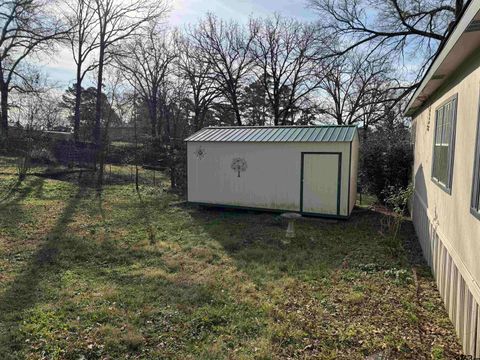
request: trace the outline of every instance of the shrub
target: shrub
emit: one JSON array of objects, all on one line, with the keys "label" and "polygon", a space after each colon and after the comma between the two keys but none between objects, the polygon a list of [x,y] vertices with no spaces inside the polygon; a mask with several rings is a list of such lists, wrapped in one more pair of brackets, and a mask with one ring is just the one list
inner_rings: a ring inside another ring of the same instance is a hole
[{"label": "shrub", "polygon": [[143,150],[143,164],[153,168],[166,170],[170,178],[172,188],[180,192],[185,193],[186,189],[186,145],[182,142],[177,142],[173,141],[168,143],[163,142],[161,138],[150,138],[145,144]]},{"label": "shrub", "polygon": [[396,124],[389,122],[380,126],[375,130],[364,134],[361,144],[359,173],[360,183],[360,190],[365,193],[370,193],[376,196],[381,203],[385,204],[392,188],[397,189],[406,189],[411,179],[411,170],[413,158],[413,153],[410,138],[410,130],[403,124]]},{"label": "shrub", "polygon": [[115,164],[119,165],[126,164],[135,164],[135,157],[136,151],[138,151],[139,157],[142,153],[142,146],[143,145],[139,144],[137,149],[136,148],[134,143],[124,143],[120,144],[111,144],[108,149],[107,159],[107,163]]},{"label": "shrub", "polygon": [[55,158],[50,150],[45,147],[37,147],[33,148],[30,154],[32,164],[50,165],[55,163],[56,162]]}]

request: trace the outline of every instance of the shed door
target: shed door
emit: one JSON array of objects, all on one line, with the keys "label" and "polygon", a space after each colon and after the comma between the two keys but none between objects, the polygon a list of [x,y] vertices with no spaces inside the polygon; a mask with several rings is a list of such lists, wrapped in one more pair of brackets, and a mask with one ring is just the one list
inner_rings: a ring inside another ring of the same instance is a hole
[{"label": "shed door", "polygon": [[301,212],[330,215],[339,215],[340,195],[341,167],[341,153],[302,153],[301,202]]}]

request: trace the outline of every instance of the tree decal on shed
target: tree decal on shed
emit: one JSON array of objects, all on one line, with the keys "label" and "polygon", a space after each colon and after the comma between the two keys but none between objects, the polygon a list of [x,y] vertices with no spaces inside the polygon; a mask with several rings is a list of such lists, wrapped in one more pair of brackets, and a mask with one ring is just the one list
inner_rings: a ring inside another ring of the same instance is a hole
[{"label": "tree decal on shed", "polygon": [[246,171],[247,167],[247,163],[245,159],[241,158],[234,158],[231,165],[231,168],[238,173],[238,177],[240,177],[240,173]]},{"label": "tree decal on shed", "polygon": [[200,146],[194,153],[197,158],[197,159],[202,160],[205,156],[206,152],[205,149],[204,149]]}]

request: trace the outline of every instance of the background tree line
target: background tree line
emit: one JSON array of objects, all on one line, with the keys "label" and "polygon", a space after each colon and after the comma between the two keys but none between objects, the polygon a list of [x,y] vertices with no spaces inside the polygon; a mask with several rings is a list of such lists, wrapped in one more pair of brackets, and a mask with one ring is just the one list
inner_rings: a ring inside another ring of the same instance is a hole
[{"label": "background tree line", "polygon": [[[401,113],[405,100],[418,85],[422,75],[466,5],[461,0],[423,1],[389,0],[310,0],[305,4],[318,14],[318,22],[305,22],[277,15],[249,19],[247,23],[222,19],[208,13],[195,23],[173,30],[165,25],[168,8],[165,2],[149,0],[0,0],[0,109],[0,139],[3,148],[9,141],[9,125],[28,126],[46,129],[71,128],[75,142],[91,142],[96,150],[95,167],[103,168],[109,127],[123,125],[134,128],[152,155],[150,161],[162,161],[173,171],[181,156],[183,138],[205,126],[244,125],[303,125],[323,123],[355,124],[361,127],[364,146],[363,178],[373,192],[375,187],[403,186],[408,174],[398,179],[384,175],[384,185],[372,185],[372,178],[386,169],[367,169],[380,163],[367,161],[377,152],[389,152],[388,148],[378,148],[366,139],[375,132],[376,145],[381,144],[384,136],[408,138],[408,130]],[[33,65],[35,56],[54,56],[59,50],[69,53],[74,61],[75,81],[57,101],[25,101],[25,99],[46,98],[59,89],[43,79],[41,71]],[[409,141],[402,141],[404,151],[399,156],[409,157]]]}]

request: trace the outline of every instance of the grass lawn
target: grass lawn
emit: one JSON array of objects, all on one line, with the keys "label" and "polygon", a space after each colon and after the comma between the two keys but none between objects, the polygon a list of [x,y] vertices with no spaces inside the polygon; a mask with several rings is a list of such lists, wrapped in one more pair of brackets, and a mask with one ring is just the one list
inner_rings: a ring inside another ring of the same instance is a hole
[{"label": "grass lawn", "polygon": [[411,224],[406,223],[401,232],[402,241],[393,241],[384,227],[386,216],[366,210],[359,211],[350,221],[332,222],[308,219],[298,221],[296,238],[289,244],[283,244],[286,226],[279,216],[274,214],[208,209],[185,205],[175,194],[147,184],[151,174],[142,171],[143,184],[138,195],[131,183],[129,168],[114,167],[101,198],[97,198],[86,173],[53,178],[29,176],[20,184],[16,184],[12,160],[4,159],[0,170],[0,294],[0,359],[270,359],[453,359],[461,350],[428,268],[420,262]]}]

